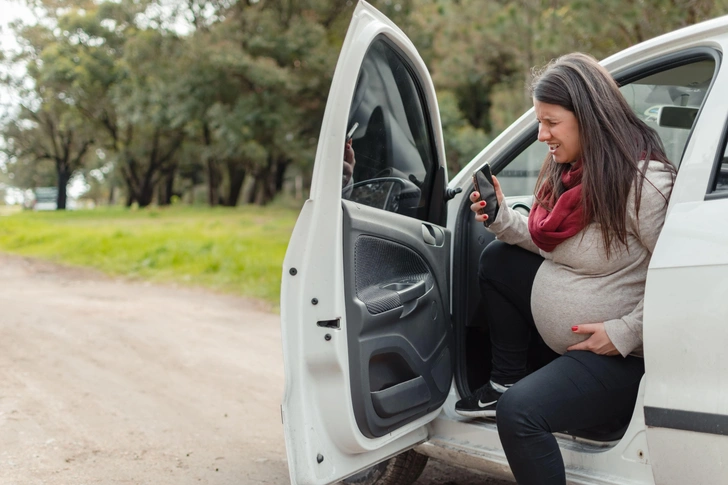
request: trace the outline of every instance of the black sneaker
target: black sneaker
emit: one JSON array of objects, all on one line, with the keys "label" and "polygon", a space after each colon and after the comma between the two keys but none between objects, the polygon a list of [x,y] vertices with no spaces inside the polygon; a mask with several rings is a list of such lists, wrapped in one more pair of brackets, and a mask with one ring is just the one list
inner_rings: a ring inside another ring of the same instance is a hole
[{"label": "black sneaker", "polygon": [[496,413],[497,400],[501,397],[502,393],[494,389],[489,382],[477,390],[470,396],[462,399],[455,404],[455,411],[461,415],[469,417],[495,417]]}]

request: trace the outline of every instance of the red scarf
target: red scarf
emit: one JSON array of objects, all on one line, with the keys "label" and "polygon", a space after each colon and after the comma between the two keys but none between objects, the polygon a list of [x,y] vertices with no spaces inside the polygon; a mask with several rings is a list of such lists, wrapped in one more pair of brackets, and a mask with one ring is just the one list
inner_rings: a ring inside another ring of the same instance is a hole
[{"label": "red scarf", "polygon": [[[531,210],[528,222],[529,229],[532,239],[536,246],[549,253],[562,242],[580,232],[585,226],[582,203],[582,182],[583,165],[580,159],[567,171],[562,174],[561,178],[566,190],[557,200],[552,210],[548,210],[536,202]],[[541,200],[549,200],[553,189],[547,184],[542,188],[540,195]]]}]

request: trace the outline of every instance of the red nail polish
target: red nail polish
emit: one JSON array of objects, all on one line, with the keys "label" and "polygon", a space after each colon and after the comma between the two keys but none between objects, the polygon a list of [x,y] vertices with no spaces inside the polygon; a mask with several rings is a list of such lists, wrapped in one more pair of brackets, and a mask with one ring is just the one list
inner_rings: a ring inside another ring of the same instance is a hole
[{"label": "red nail polish", "polygon": [[572,326],[571,330],[573,331],[577,331],[578,330],[578,326]]},{"label": "red nail polish", "polygon": [[480,204],[481,206],[485,206],[486,202],[485,204],[485,201],[481,201]]}]

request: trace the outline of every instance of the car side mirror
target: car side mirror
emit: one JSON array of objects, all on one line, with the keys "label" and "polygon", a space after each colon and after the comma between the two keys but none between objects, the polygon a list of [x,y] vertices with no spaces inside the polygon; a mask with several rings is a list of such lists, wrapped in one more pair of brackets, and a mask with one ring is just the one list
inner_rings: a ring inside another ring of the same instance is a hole
[{"label": "car side mirror", "polygon": [[662,127],[678,128],[683,129],[691,129],[698,114],[699,108],[678,106],[663,106],[659,108],[658,119],[658,125]]}]

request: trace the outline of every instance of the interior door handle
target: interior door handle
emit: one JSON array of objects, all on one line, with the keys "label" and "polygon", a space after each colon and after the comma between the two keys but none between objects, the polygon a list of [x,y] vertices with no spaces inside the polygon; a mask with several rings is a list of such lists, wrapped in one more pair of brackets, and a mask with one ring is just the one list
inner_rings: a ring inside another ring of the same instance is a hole
[{"label": "interior door handle", "polygon": [[426,292],[426,280],[422,280],[415,282],[403,282],[391,283],[381,288],[397,292],[399,296],[401,305],[404,305],[423,296]]},{"label": "interior door handle", "polygon": [[422,280],[412,284],[401,290],[397,291],[400,297],[400,301],[404,306],[404,304],[417,299],[424,295],[426,292],[426,280]]},{"label": "interior door handle", "polygon": [[402,306],[402,312],[399,318],[404,318],[416,309],[422,296],[426,294],[427,288],[425,279],[417,282],[409,284],[409,286],[398,292]]},{"label": "interior door handle", "polygon": [[433,246],[439,247],[443,245],[444,239],[444,235],[443,230],[439,228],[427,223],[422,223],[422,231],[423,241],[427,244]]}]

